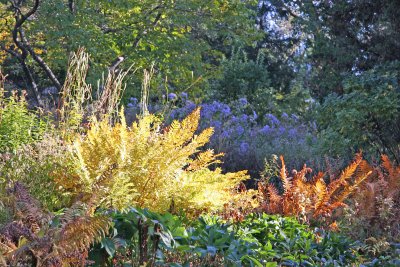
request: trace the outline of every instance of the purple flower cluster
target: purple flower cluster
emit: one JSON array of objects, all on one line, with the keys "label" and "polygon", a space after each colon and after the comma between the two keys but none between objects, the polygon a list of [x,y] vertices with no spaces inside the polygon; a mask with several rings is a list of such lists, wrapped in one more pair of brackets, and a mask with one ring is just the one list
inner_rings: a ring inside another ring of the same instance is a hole
[{"label": "purple flower cluster", "polygon": [[[258,116],[251,108],[251,106],[244,97],[232,103],[228,104],[216,101],[209,103],[200,104],[201,110],[200,130],[210,127],[214,127],[214,133],[207,147],[225,153],[223,168],[227,171],[235,171],[241,169],[246,169],[251,170],[257,175],[264,167],[264,160],[274,154],[278,155],[283,154],[288,164],[297,165],[302,164],[314,155],[313,144],[316,140],[316,133],[315,124],[302,122],[300,118],[293,114],[289,115],[284,113],[279,116],[272,114],[265,114],[262,118],[263,123],[258,122]],[[176,119],[182,119],[195,109],[197,105],[188,99],[186,94],[181,94],[173,98],[178,100],[179,106],[172,106],[170,112],[164,116],[169,121]]]}]

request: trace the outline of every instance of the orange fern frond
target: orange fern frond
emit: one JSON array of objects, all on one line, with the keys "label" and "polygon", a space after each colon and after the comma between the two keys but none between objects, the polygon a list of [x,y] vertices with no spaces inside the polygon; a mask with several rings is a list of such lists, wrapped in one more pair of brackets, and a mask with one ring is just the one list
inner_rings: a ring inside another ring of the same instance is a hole
[{"label": "orange fern frond", "polygon": [[365,180],[371,175],[372,171],[368,171],[368,172],[361,174],[358,176],[352,185],[344,187],[343,191],[336,197],[335,196],[335,201],[342,203],[345,199],[357,189],[361,183]]},{"label": "orange fern frond", "polygon": [[388,187],[392,188],[396,188],[400,186],[400,166],[394,166],[391,161],[387,155],[382,155],[382,168],[388,172],[388,173],[387,177],[383,178],[388,182]]},{"label": "orange fern frond", "polygon": [[281,179],[284,191],[284,195],[286,195],[291,190],[292,184],[288,177],[287,176],[287,172],[284,160],[284,158],[281,154],[280,158],[282,166],[281,165],[280,175],[280,179]]},{"label": "orange fern frond", "polygon": [[352,163],[344,169],[339,177],[331,182],[328,187],[328,193],[329,191],[331,195],[332,194],[341,186],[346,186],[348,182],[346,181],[350,178],[351,178],[357,169],[359,165],[362,161],[362,156],[361,152],[356,154],[355,158]]},{"label": "orange fern frond", "polygon": [[323,179],[320,179],[318,180],[317,180],[314,187],[315,187],[315,189],[317,200],[315,204],[314,208],[317,214],[319,214],[323,207],[326,205],[327,201],[327,188],[325,182],[324,183]]},{"label": "orange fern frond", "polygon": [[393,173],[394,168],[388,156],[384,154],[384,155],[381,156],[382,162],[382,164],[381,164],[383,168],[387,171],[388,171],[389,175],[392,175]]},{"label": "orange fern frond", "polygon": [[282,196],[280,196],[278,190],[274,185],[270,184],[269,183],[268,188],[269,201],[274,203],[278,203],[282,201]]}]

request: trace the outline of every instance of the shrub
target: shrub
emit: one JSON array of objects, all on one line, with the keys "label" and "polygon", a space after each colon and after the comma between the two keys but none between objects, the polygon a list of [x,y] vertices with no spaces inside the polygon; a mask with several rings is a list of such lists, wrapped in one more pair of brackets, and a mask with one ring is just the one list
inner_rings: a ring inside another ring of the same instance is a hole
[{"label": "shrub", "polygon": [[122,121],[112,126],[107,119],[93,122],[86,136],[78,137],[71,146],[71,158],[75,165],[75,175],[67,176],[60,172],[57,179],[57,184],[81,200],[87,202],[95,202],[104,207],[113,207],[119,209],[124,209],[132,206],[145,207],[155,211],[183,210],[191,214],[218,209],[230,199],[230,190],[241,181],[247,179],[245,172],[230,173],[222,174],[221,169],[217,167],[212,170],[208,167],[219,162],[218,157],[212,150],[199,151],[208,141],[213,132],[211,128],[206,129],[197,135],[193,135],[197,129],[201,110],[197,109],[181,122],[175,121],[167,128],[161,130],[161,122],[153,115],[145,116],[129,128],[126,124],[122,114]]},{"label": "shrub", "polygon": [[70,172],[72,168],[68,160],[66,142],[55,136],[55,133],[48,133],[43,136],[43,139],[32,144],[24,145],[16,150],[15,154],[4,154],[0,159],[1,188],[3,192],[8,183],[18,181],[24,184],[31,195],[36,199],[47,209],[54,211],[61,208],[69,203],[69,196],[54,182],[54,173],[61,170],[66,173]]},{"label": "shrub", "polygon": [[47,127],[46,121],[42,119],[34,112],[29,111],[27,105],[24,91],[19,98],[15,91],[9,98],[5,98],[3,93],[4,93],[2,88],[0,88],[0,152],[15,152],[21,145],[33,143],[41,138]]},{"label": "shrub", "polygon": [[271,110],[276,103],[274,103],[276,91],[269,85],[271,84],[267,68],[263,62],[265,57],[260,53],[255,61],[247,58],[247,53],[240,49],[234,49],[230,58],[222,61],[221,64],[222,70],[221,77],[212,81],[213,99],[216,99],[231,102],[246,97],[255,105],[257,112],[265,113]]},{"label": "shrub", "polygon": [[[314,147],[314,144],[319,142],[317,138],[316,125],[312,123],[307,123],[303,121],[295,114],[289,115],[285,113],[278,117],[272,114],[268,114],[260,119],[249,101],[245,97],[228,104],[216,101],[209,103],[200,104],[201,108],[200,130],[210,127],[214,127],[214,133],[206,147],[213,149],[217,152],[224,152],[222,168],[226,171],[235,171],[245,169],[249,170],[252,177],[259,177],[259,173],[263,170],[265,158],[270,158],[272,154],[281,154],[285,155],[289,166],[294,168],[306,162],[315,166],[320,165],[324,165],[323,154],[319,154]],[[173,119],[182,119],[195,109],[197,105],[185,96],[181,96],[174,102],[169,104],[173,107],[167,107],[157,104],[151,105],[150,108],[153,112],[163,113],[167,123]],[[141,107],[134,98],[127,113],[138,113]],[[165,112],[166,109],[171,111]]]},{"label": "shrub", "polygon": [[399,62],[394,62],[388,64],[376,67],[368,71],[362,72],[358,75],[353,75],[343,81],[344,92],[343,95],[330,94],[324,101],[315,111],[314,115],[321,133],[321,150],[330,155],[337,155],[341,157],[345,157],[353,152],[361,149],[367,153],[378,157],[382,153],[386,154],[400,162],[400,150],[399,146],[400,134],[399,124],[400,118],[400,107]]}]

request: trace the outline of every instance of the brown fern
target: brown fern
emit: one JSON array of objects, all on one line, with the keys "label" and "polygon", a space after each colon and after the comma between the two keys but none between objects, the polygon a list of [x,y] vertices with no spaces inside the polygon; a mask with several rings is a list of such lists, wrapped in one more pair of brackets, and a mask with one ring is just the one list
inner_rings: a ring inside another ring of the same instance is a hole
[{"label": "brown fern", "polygon": [[[382,155],[380,166],[374,166],[374,170],[373,175],[369,175],[368,182],[358,189],[354,203],[351,207],[355,212],[355,216],[349,219],[352,225],[357,225],[362,228],[366,232],[368,236],[374,236],[397,242],[400,240],[400,226],[398,218],[400,217],[400,166],[393,164],[387,155]],[[359,225],[356,220],[363,220]],[[355,235],[356,231],[354,231],[350,234]],[[363,179],[359,174],[359,179]],[[359,238],[357,235],[355,238]]]},{"label": "brown fern", "polygon": [[88,253],[89,246],[106,234],[110,226],[110,221],[108,217],[101,215],[94,215],[90,206],[77,202],[72,207],[65,210],[64,214],[59,217],[43,211],[37,201],[31,197],[23,185],[17,182],[6,191],[13,200],[9,204],[9,209],[13,211],[14,221],[4,226],[0,230],[0,251],[3,256],[9,265],[14,266],[19,265],[28,266],[32,265],[43,266],[64,266],[77,265],[84,266]]},{"label": "brown fern", "polygon": [[331,181],[326,182],[325,177],[325,173],[320,172],[312,178],[307,178],[308,175],[312,173],[312,169],[304,165],[300,171],[292,170],[292,177],[289,177],[286,168],[282,155],[281,160],[282,164],[280,172],[280,178],[284,192],[281,194],[276,186],[270,183],[262,182],[258,183],[258,196],[260,204],[260,210],[269,213],[296,216],[304,220],[317,219],[325,220],[333,215],[333,212],[339,208],[345,206],[344,201],[368,178],[372,173],[370,165],[362,159],[361,153],[358,153],[351,164],[343,170],[339,176]]}]

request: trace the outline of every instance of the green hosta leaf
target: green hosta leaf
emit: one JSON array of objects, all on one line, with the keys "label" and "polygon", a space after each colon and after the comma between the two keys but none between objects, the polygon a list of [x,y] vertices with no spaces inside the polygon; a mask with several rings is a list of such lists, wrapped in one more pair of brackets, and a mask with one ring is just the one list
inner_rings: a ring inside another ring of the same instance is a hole
[{"label": "green hosta leaf", "polygon": [[255,258],[251,256],[247,255],[242,257],[242,261],[246,261],[244,260],[250,261],[248,262],[252,265],[251,266],[263,267],[264,265],[259,261]]},{"label": "green hosta leaf", "polygon": [[106,237],[101,240],[101,244],[102,246],[107,252],[111,257],[113,257],[116,251],[116,246],[113,240],[114,239],[108,238]]}]

